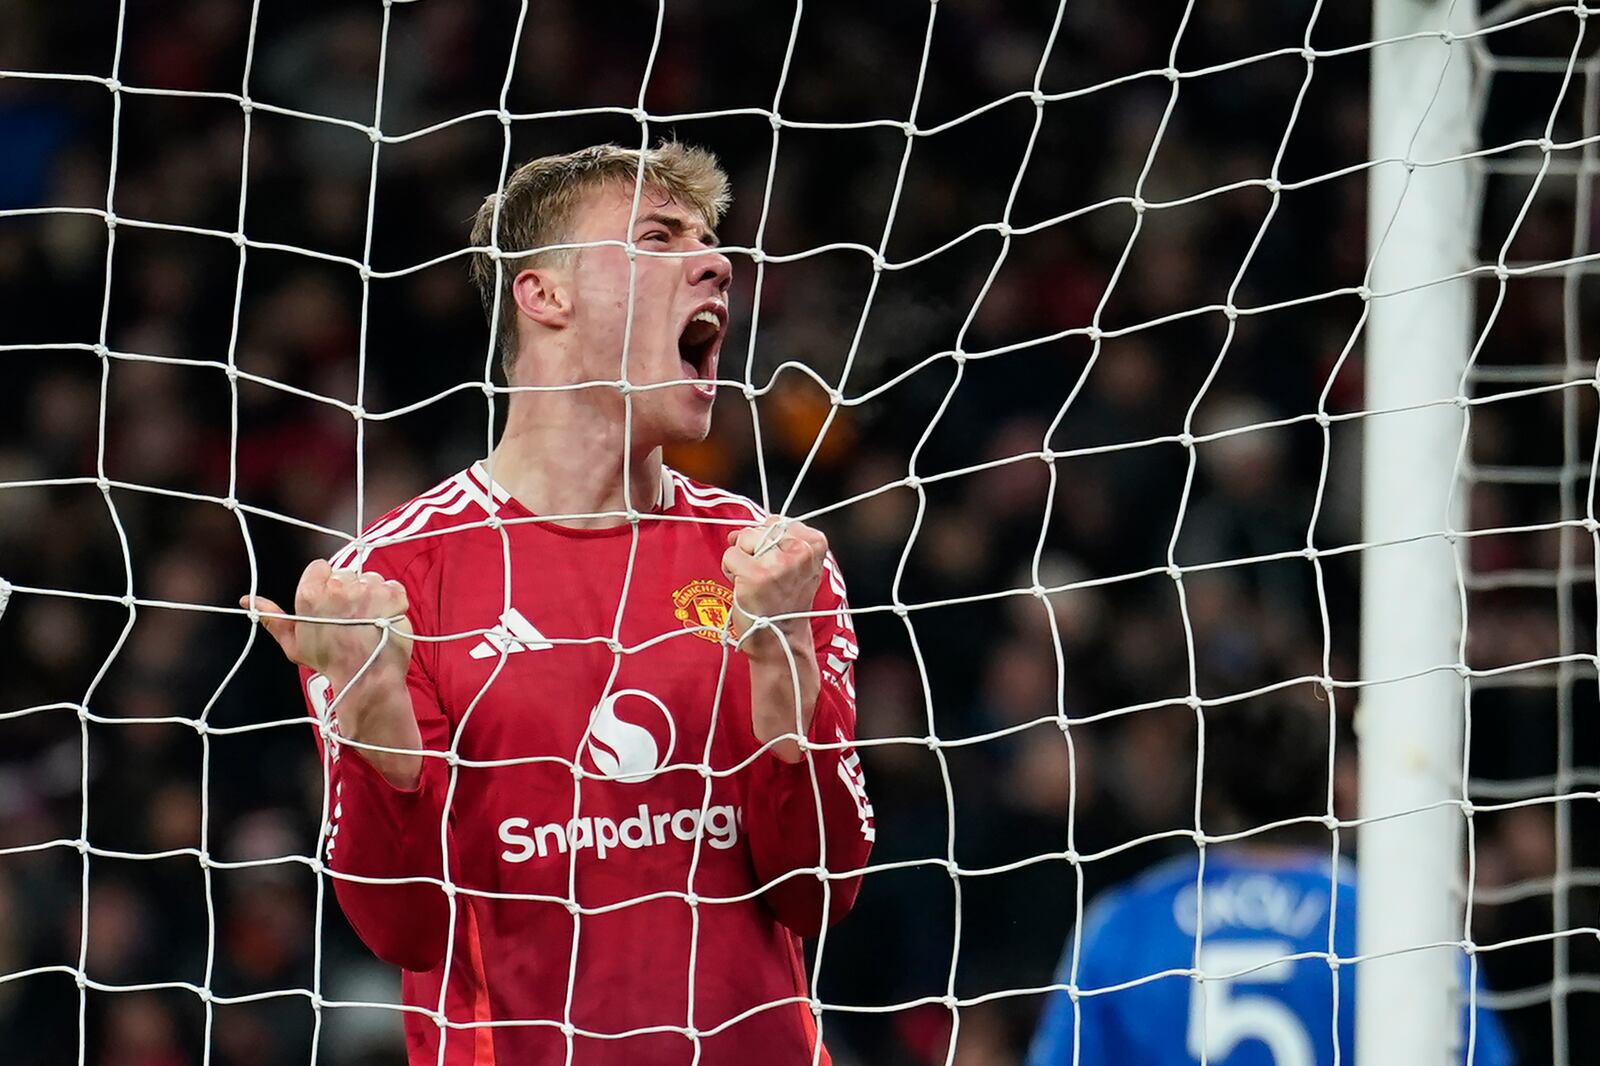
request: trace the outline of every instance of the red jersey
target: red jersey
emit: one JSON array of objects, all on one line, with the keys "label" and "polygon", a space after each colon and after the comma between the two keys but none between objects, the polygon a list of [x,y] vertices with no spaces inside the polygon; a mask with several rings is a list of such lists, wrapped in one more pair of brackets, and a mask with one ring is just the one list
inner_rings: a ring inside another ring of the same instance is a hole
[{"label": "red jersey", "polygon": [[[821,681],[806,760],[792,765],[761,749],[752,734],[748,661],[718,637],[732,598],[719,564],[731,530],[767,517],[753,502],[664,470],[662,507],[633,528],[578,529],[540,521],[489,479],[480,462],[380,519],[333,559],[334,566],[376,571],[405,586],[415,640],[407,680],[425,748],[449,757],[426,756],[417,788],[396,790],[354,749],[336,742],[324,751],[330,791],[326,854],[340,904],[358,935],[380,958],[402,967],[405,1004],[405,1031],[411,1064],[434,1066],[444,1032],[446,1066],[641,1063],[826,1063],[809,1001],[800,937],[816,934],[853,905],[860,876],[818,877],[821,870],[847,874],[864,867],[875,830],[853,741],[855,636],[837,563],[828,557],[811,618]],[[302,670],[311,713],[338,735],[327,681]]]}]

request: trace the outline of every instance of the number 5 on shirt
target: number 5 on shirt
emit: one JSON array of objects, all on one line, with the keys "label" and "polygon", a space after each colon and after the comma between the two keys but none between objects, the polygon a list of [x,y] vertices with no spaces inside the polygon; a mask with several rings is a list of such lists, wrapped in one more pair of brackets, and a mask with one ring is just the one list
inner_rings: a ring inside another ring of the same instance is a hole
[{"label": "number 5 on shirt", "polygon": [[1284,957],[1293,954],[1292,945],[1281,941],[1220,941],[1203,942],[1198,955],[1198,967],[1204,974],[1240,974],[1232,978],[1194,982],[1190,997],[1187,1049],[1197,1062],[1221,1063],[1242,1043],[1255,1040],[1266,1046],[1275,1066],[1315,1066],[1314,1047],[1303,1023],[1289,1007],[1277,998],[1251,988],[1286,983],[1291,979],[1295,962]]}]

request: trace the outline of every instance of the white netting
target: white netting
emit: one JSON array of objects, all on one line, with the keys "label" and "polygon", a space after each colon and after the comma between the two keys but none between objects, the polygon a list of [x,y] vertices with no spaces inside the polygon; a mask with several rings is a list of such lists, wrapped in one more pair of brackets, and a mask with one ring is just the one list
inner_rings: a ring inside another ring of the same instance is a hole
[{"label": "white netting", "polygon": [[[1093,895],[1164,854],[1260,835],[1208,829],[1200,809],[1206,711],[1272,698],[1321,699],[1331,745],[1323,823],[1334,854],[1354,837],[1345,725],[1364,685],[1354,657],[1355,585],[1363,551],[1352,478],[1365,406],[1357,365],[1370,290],[1361,209],[1368,170],[1362,119],[1372,38],[1364,14],[1326,4],[1165,4],[1127,15],[1093,3],[1030,11],[932,3],[912,16],[797,4],[790,16],[661,3],[602,29],[597,12],[523,4],[494,15],[431,0],[340,5],[324,16],[211,4],[179,23],[119,4],[98,54],[39,12],[0,54],[0,115],[40,174],[0,188],[0,281],[12,287],[17,337],[0,336],[26,404],[0,444],[4,674],[18,679],[0,718],[9,829],[0,841],[0,909],[20,916],[0,950],[0,1039],[23,1063],[111,1061],[107,1048],[136,1046],[181,1062],[318,1062],[393,1052],[399,1024],[395,991],[334,914],[320,831],[329,822],[287,667],[232,603],[241,591],[287,597],[301,561],[330,552],[378,514],[493,445],[508,397],[465,285],[465,217],[525,157],[603,140],[647,146],[669,132],[722,153],[744,206],[725,228],[740,318],[711,445],[671,461],[829,531],[849,581],[863,645],[859,742],[880,826],[857,912],[812,945],[810,1005],[836,1061],[1006,1061],[1020,1054],[1046,992],[1117,994],[1050,976]],[[1586,998],[1599,990],[1593,801],[1595,366],[1585,350],[1599,67],[1582,1],[1507,6],[1438,46],[1485,73],[1482,148],[1418,166],[1481,165],[1486,175],[1474,361],[1459,394],[1430,402],[1468,412],[1459,470],[1471,488],[1462,544],[1468,627],[1457,669],[1470,686],[1465,949],[1524,1057],[1567,1063],[1595,1035]],[[698,1020],[662,1023],[695,1046],[738,1019]],[[1193,971],[1240,973],[1196,944]],[[567,898],[582,951],[574,848]],[[573,1047],[572,978],[561,1026]],[[489,629],[429,637],[476,643]]]}]

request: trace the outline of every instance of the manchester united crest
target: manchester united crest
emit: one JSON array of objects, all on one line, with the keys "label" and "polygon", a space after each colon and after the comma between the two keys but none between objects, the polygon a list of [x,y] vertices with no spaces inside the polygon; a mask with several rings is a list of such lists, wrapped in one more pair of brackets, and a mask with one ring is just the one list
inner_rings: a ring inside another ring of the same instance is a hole
[{"label": "manchester united crest", "polygon": [[678,589],[672,594],[676,618],[687,628],[695,631],[695,635],[713,643],[721,643],[720,631],[726,626],[733,599],[732,590],[713,580],[696,580]]}]

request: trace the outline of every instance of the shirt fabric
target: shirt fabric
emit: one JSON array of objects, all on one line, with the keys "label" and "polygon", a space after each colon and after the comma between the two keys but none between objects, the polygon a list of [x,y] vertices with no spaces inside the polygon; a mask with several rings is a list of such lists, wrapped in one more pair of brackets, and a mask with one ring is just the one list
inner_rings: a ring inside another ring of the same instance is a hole
[{"label": "shirt fabric", "polygon": [[[800,936],[814,935],[851,908],[875,830],[853,741],[855,636],[837,563],[829,554],[810,620],[822,679],[804,761],[789,765],[759,746],[752,733],[748,661],[719,637],[733,595],[720,567],[728,532],[767,517],[753,502],[664,469],[662,507],[631,525],[585,530],[537,520],[477,464],[381,518],[332,560],[336,567],[374,571],[404,585],[415,634],[413,647],[407,682],[425,748],[421,780],[411,791],[394,788],[354,748],[340,742],[322,746],[330,792],[326,853],[340,905],[360,938],[381,958],[402,968],[403,1003],[445,1016],[445,1066],[662,1063],[828,1063],[809,1003]],[[405,1013],[406,1042],[412,1066],[437,1064],[441,1028],[428,1013]],[[325,678],[301,671],[310,713],[337,739],[337,704]]]},{"label": "shirt fabric", "polygon": [[[1337,1021],[1334,1009],[1334,973],[1324,956],[1281,961],[1300,953],[1328,953],[1331,919],[1333,951],[1343,959],[1356,955],[1356,882],[1348,862],[1332,873],[1326,852],[1268,858],[1216,848],[1207,851],[1201,907],[1199,970],[1206,973],[1240,973],[1233,980],[1198,982],[1178,973],[1122,988],[1112,987],[1195,966],[1198,856],[1177,857],[1095,901],[1084,917],[1076,984],[1083,991],[1112,989],[1078,998],[1078,1018],[1066,991],[1049,994],[1027,1066],[1105,1066],[1138,1063],[1142,1066],[1192,1066],[1203,1059],[1211,1066],[1332,1066],[1337,1038],[1341,1064],[1354,1064],[1358,964],[1339,967]],[[1478,1007],[1472,1066],[1509,1066],[1513,1061],[1503,1028],[1494,1013]],[[1056,980],[1068,984],[1073,962],[1070,943]],[[1466,1047],[1467,1011],[1463,1009],[1462,1048]]]}]

